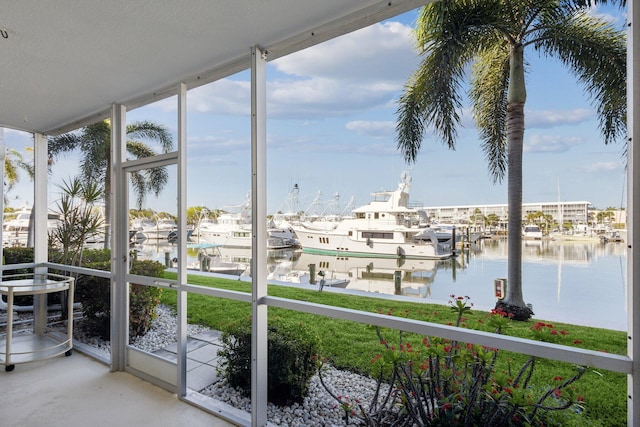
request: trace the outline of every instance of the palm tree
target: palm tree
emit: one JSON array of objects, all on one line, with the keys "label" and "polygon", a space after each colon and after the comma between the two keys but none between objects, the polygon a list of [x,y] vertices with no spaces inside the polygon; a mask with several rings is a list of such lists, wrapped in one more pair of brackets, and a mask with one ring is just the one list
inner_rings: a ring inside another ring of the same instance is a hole
[{"label": "palm tree", "polygon": [[591,1],[549,0],[442,0],[425,6],[420,13],[415,31],[419,50],[424,57],[418,69],[410,78],[400,99],[397,127],[397,143],[407,163],[415,162],[426,128],[433,127],[436,136],[452,150],[455,146],[462,104],[459,90],[467,74],[467,66],[471,65],[469,95],[476,123],[493,180],[498,182],[508,175],[508,284],[505,299],[498,302],[498,307],[520,320],[528,319],[533,313],[524,302],[521,283],[522,167],[524,128],[524,108],[526,100],[525,72],[529,65],[524,56],[526,47],[544,56],[558,58],[583,84],[595,103],[605,144],[612,142],[625,133],[626,107],[626,44],[624,32],[615,30],[609,23],[589,14],[583,6]]},{"label": "palm tree", "polygon": [[[24,159],[23,155],[16,150],[11,148],[7,148],[6,153],[4,167],[5,165],[5,178],[6,192],[10,191],[19,180],[19,170],[24,169],[32,180],[34,176],[34,165]],[[32,147],[28,147],[26,151],[32,151]]]},{"label": "palm tree", "polygon": [[[111,161],[110,154],[111,128],[109,120],[105,120],[85,127],[78,132],[73,132],[50,138],[48,142],[48,153],[51,164],[60,154],[79,149],[82,154],[80,165],[80,173],[84,183],[98,183],[104,186],[105,215],[106,229],[105,247],[109,245],[110,193],[110,181]],[[173,149],[173,141],[171,135],[164,126],[147,121],[142,121],[127,125],[126,130],[127,139],[126,144],[126,149],[129,155],[135,158],[151,157],[158,154],[142,140],[147,140],[159,143],[162,153],[167,153]],[[131,173],[131,183],[136,194],[136,202],[140,210],[147,195],[153,192],[157,197],[168,181],[168,172],[163,166]]]}]

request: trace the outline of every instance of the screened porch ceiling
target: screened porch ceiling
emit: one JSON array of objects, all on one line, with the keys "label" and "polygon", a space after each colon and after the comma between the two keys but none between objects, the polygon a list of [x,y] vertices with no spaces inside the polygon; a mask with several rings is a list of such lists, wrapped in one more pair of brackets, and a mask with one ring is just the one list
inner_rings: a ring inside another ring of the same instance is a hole
[{"label": "screened porch ceiling", "polygon": [[0,126],[55,136],[107,117],[112,103],[122,104],[131,109],[174,94],[178,83],[184,82],[191,89],[250,67],[250,46],[257,45],[267,49],[271,60],[394,16],[430,2],[430,0],[185,0],[68,0],[64,2],[33,0],[10,1],[0,0]]}]

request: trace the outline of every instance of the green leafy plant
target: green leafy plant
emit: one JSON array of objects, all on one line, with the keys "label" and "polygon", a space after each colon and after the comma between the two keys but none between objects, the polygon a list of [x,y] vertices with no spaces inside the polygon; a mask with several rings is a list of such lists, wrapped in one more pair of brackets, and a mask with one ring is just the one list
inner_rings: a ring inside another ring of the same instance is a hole
[{"label": "green leafy plant", "polygon": [[[110,336],[110,279],[93,276],[80,275],[77,280],[76,292],[77,298],[82,304],[84,321],[83,326],[88,333],[108,340]],[[157,287],[153,287],[136,284],[131,284],[129,299],[130,310],[129,323],[129,333],[131,338],[143,335],[147,332],[156,316],[156,308],[160,301],[161,289]],[[86,250],[82,257],[84,267],[108,271],[111,267],[109,250]],[[160,262],[146,260],[142,261],[134,260],[132,264],[131,273],[154,277],[161,277],[164,271],[164,267]]]},{"label": "green leafy plant", "polygon": [[[449,426],[454,425],[483,426],[578,425],[581,421],[579,414],[583,409],[583,401],[572,386],[585,372],[585,367],[577,367],[575,374],[567,379],[558,376],[554,377],[551,385],[535,385],[531,381],[536,361],[532,356],[517,370],[495,368],[499,351],[493,348],[436,337],[424,337],[419,344],[405,339],[404,334],[399,331],[397,344],[392,344],[385,335],[393,333],[376,328],[383,350],[372,359],[377,381],[376,391],[368,406],[345,399],[337,393],[324,381],[321,363],[319,371],[321,383],[337,402],[347,424],[350,418],[358,417],[359,423],[371,426]],[[450,306],[457,315],[455,326],[460,327],[472,306],[468,297],[451,296]],[[474,326],[485,324],[499,333],[510,324],[509,316],[505,312],[493,310],[486,321]],[[557,336],[548,332],[545,336]]]},{"label": "green leafy plant", "polygon": [[103,190],[95,183],[85,183],[76,177],[69,181],[65,181],[61,186],[61,197],[56,203],[56,212],[60,217],[60,222],[54,229],[49,232],[49,247],[58,249],[51,253],[53,261],[63,264],[78,266],[82,264],[82,257],[87,240],[100,235],[104,230],[104,218],[100,209],[95,205],[103,199]]},{"label": "green leafy plant", "polygon": [[[316,372],[315,359],[319,351],[319,338],[302,324],[298,322],[285,321],[279,318],[270,318],[268,326],[268,401],[277,405],[286,405],[296,402],[301,403],[308,392],[310,380]],[[245,396],[249,396],[251,389],[251,320],[246,320],[226,326],[222,336],[223,349],[218,353],[222,360],[217,369],[226,379],[231,386],[239,388]]]},{"label": "green leafy plant", "polygon": [[[34,249],[31,247],[8,247],[3,249],[3,265],[10,266],[11,264],[34,263]],[[33,304],[33,295],[26,295],[24,296],[16,296],[13,302],[17,305],[29,305]],[[4,271],[5,278],[8,275],[20,275],[33,273],[33,269],[31,268],[26,269],[23,268],[19,269],[8,269]],[[59,303],[59,293],[55,292],[47,295],[47,299],[49,303]]]}]

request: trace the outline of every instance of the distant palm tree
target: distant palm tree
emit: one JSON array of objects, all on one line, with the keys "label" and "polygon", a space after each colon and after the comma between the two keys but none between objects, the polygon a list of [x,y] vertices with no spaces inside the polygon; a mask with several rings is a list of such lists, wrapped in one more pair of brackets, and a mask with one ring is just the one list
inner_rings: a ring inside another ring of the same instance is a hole
[{"label": "distant palm tree", "polygon": [[[111,129],[109,120],[105,120],[85,127],[78,132],[73,132],[50,138],[48,142],[48,152],[51,163],[61,154],[77,150],[81,150],[80,171],[82,181],[86,183],[97,183],[104,186],[105,214],[107,229],[107,235],[105,241],[105,246],[109,245],[109,239],[110,187],[111,160],[110,155]],[[147,121],[142,121],[126,125],[126,148],[129,155],[133,158],[142,158],[154,156],[158,153],[142,141],[144,140],[157,142],[160,146],[161,152],[166,153],[173,149],[173,141],[170,134],[164,126]],[[165,167],[157,167],[131,173],[131,182],[136,195],[136,202],[140,210],[147,195],[153,192],[157,197],[168,181],[168,173]]]},{"label": "distant palm tree", "polygon": [[525,71],[528,67],[524,54],[527,47],[545,56],[558,58],[580,81],[595,102],[605,143],[613,142],[625,132],[626,108],[626,48],[625,33],[614,29],[609,23],[592,15],[583,7],[593,1],[547,0],[441,0],[425,6],[420,13],[415,33],[419,50],[424,57],[418,69],[409,79],[398,108],[397,143],[408,163],[415,161],[427,127],[433,127],[436,135],[452,150],[455,146],[462,104],[459,91],[470,64],[470,96],[475,120],[494,183],[508,175],[508,279],[506,297],[496,305],[520,320],[529,319],[532,313],[523,300],[521,267],[522,189],[522,163],[524,128],[524,109],[526,98]]},{"label": "distant palm tree", "polygon": [[[5,178],[6,192],[10,191],[19,180],[19,170],[22,169],[27,172],[30,179],[33,179],[34,175],[34,167],[33,162],[26,161],[23,156],[16,150],[11,148],[7,148],[4,162],[5,172]],[[26,151],[33,151],[33,147],[27,147]]]}]

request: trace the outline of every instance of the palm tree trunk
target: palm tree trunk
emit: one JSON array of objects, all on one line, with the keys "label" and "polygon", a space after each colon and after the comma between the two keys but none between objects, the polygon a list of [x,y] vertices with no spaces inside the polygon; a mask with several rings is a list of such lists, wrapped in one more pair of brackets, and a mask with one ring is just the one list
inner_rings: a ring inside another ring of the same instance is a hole
[{"label": "palm tree trunk", "polygon": [[511,48],[510,61],[510,74],[507,105],[507,130],[508,176],[508,269],[506,294],[504,300],[498,302],[496,306],[511,315],[514,320],[528,320],[533,313],[526,305],[523,298],[521,261],[522,255],[522,164],[524,129],[524,107],[526,99],[524,72],[523,45],[517,45]]}]

